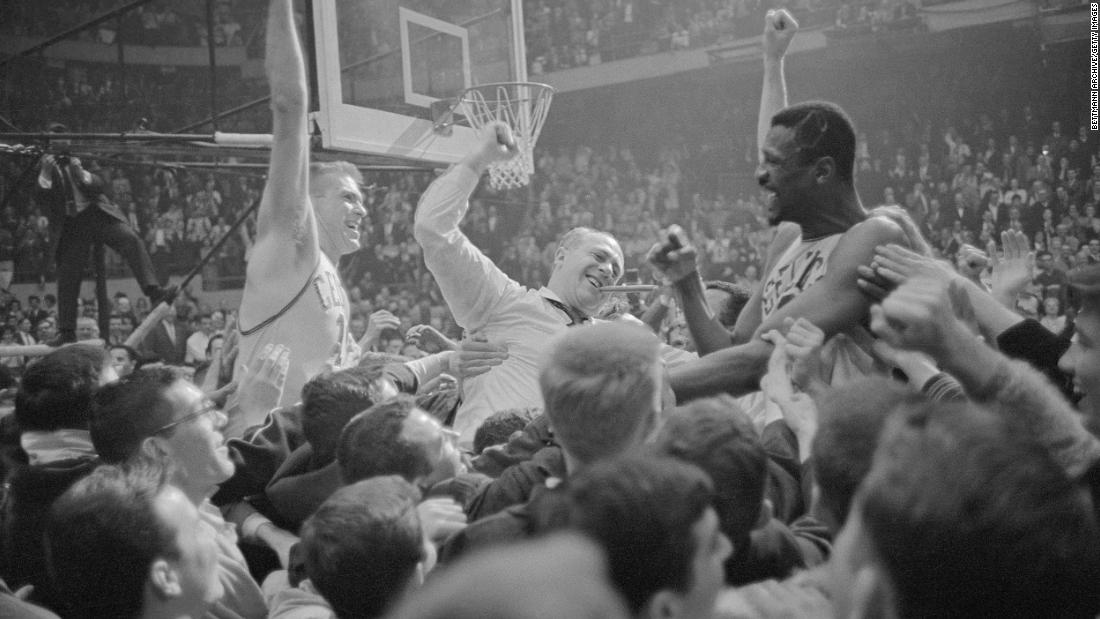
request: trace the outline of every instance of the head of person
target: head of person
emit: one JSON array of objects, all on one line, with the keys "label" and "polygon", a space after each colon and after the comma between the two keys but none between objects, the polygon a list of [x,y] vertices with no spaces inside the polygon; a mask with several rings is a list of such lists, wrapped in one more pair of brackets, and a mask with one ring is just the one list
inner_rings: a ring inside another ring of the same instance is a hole
[{"label": "head of person", "polygon": [[749,419],[732,397],[723,396],[696,400],[672,410],[657,436],[656,447],[661,453],[693,464],[709,475],[715,486],[714,507],[718,516],[720,528],[738,551],[748,545],[750,533],[770,512],[763,501],[767,479],[767,455]]},{"label": "head of person", "polygon": [[84,341],[98,338],[100,334],[96,320],[89,317],[81,317],[77,319],[76,328],[76,336],[78,341]]},{"label": "head of person", "polygon": [[137,352],[132,348],[123,344],[117,344],[110,347],[110,353],[112,365],[119,378],[123,378],[129,376],[137,367],[139,356]]},{"label": "head of person", "polygon": [[301,410],[302,432],[312,449],[314,461],[319,464],[326,464],[334,460],[342,430],[355,415],[370,408],[377,402],[385,401],[398,394],[392,382],[384,377],[381,364],[376,363],[344,370],[324,372],[312,378],[303,386],[301,394]]},{"label": "head of person", "polygon": [[320,245],[323,252],[333,260],[360,249],[360,223],[366,214],[363,193],[360,187],[363,181],[362,175],[355,166],[347,162],[316,162],[311,164],[309,170],[309,192],[317,222]]},{"label": "head of person", "polygon": [[731,328],[735,325],[739,315],[751,296],[751,290],[746,286],[718,280],[706,281],[704,293],[706,303],[715,316],[724,327]]},{"label": "head of person", "polygon": [[114,464],[148,459],[168,463],[173,471],[173,482],[197,503],[234,473],[235,466],[228,453],[221,430],[227,421],[226,416],[206,398],[203,392],[178,371],[165,367],[139,369],[129,376],[102,388],[95,396],[92,415],[91,436],[95,449],[105,463]]},{"label": "head of person", "polygon": [[604,296],[600,290],[603,286],[615,284],[622,277],[624,260],[622,249],[616,239],[609,234],[588,228],[580,227],[566,232],[562,237],[556,250],[547,287],[559,297],[562,302],[589,315],[594,314],[604,302]]},{"label": "head of person", "polygon": [[212,330],[219,332],[224,330],[226,326],[226,316],[224,311],[220,310],[213,310],[210,314]]},{"label": "head of person", "polygon": [[57,336],[57,322],[51,315],[39,321],[35,328],[35,337],[40,342],[47,342],[53,339]]},{"label": "head of person", "polygon": [[81,618],[116,617],[201,616],[225,593],[218,575],[217,545],[208,529],[203,527],[196,507],[176,488],[167,484],[165,470],[151,466],[129,467],[101,466],[68,489],[52,506],[45,527],[45,548],[49,573],[67,610],[64,616]]},{"label": "head of person", "polygon": [[301,549],[309,580],[341,619],[364,619],[382,616],[393,602],[409,590],[421,584],[426,570],[431,568],[434,553],[423,533],[417,510],[421,492],[399,476],[383,476],[360,481],[336,490],[301,527]]},{"label": "head of person", "polygon": [[542,412],[538,409],[508,409],[495,413],[484,421],[477,429],[473,441],[473,452],[480,455],[487,447],[505,444],[514,433],[522,430]]},{"label": "head of person", "polygon": [[14,416],[21,431],[49,432],[64,429],[88,430],[94,393],[104,385],[117,379],[117,375],[105,350],[99,347],[87,345],[69,345],[58,349],[29,365],[25,371],[15,399]]},{"label": "head of person", "polygon": [[923,399],[895,381],[882,377],[869,377],[830,389],[818,400],[819,426],[811,448],[814,464],[814,484],[811,510],[814,516],[835,533],[842,527],[848,515],[853,496],[870,469],[872,460],[884,423],[897,407],[904,403],[918,402]]},{"label": "head of person", "polygon": [[56,306],[57,300],[55,295],[48,293],[43,296],[44,307],[48,310],[53,308]]},{"label": "head of person", "polygon": [[711,616],[715,599],[724,579],[723,563],[731,552],[731,544],[720,529],[717,515],[713,507],[713,485],[705,473],[695,466],[673,458],[648,454],[629,454],[594,464],[574,478],[568,488],[570,526],[592,538],[607,554],[611,580],[635,617],[700,618]]},{"label": "head of person", "polygon": [[555,619],[562,617],[581,619],[625,619],[629,616],[620,597],[609,582],[604,554],[594,542],[574,532],[559,532],[532,540],[497,546],[463,557],[452,567],[433,574],[420,590],[401,601],[388,616],[394,619]]},{"label": "head of person", "polygon": [[28,298],[28,305],[31,310],[37,310],[41,305],[40,298],[36,295],[30,295]]},{"label": "head of person", "polygon": [[341,432],[336,457],[344,483],[348,484],[380,475],[396,475],[423,488],[428,488],[438,482],[451,478],[462,471],[460,453],[456,446],[454,433],[444,428],[435,418],[416,406],[415,398],[405,395],[400,395],[386,402],[377,404],[352,418]]},{"label": "head of person", "polygon": [[130,312],[132,308],[130,299],[126,294],[122,293],[115,294],[115,308],[117,312],[122,313]]},{"label": "head of person", "polygon": [[1016,301],[1016,312],[1025,318],[1035,319],[1039,318],[1040,301],[1036,295],[1028,292],[1018,294]]},{"label": "head of person", "polygon": [[994,616],[1045,616],[1055,607],[1060,617],[1095,617],[1100,608],[1100,592],[1093,585],[1100,576],[1100,535],[1092,502],[1085,485],[1071,480],[1043,445],[1011,431],[1004,418],[970,403],[925,402],[901,407],[886,424],[870,472],[854,500],[848,520],[835,545],[831,563],[838,616],[949,617]]},{"label": "head of person", "polygon": [[1071,345],[1058,362],[1062,371],[1072,374],[1075,391],[1079,398],[1078,407],[1085,416],[1090,429],[1100,428],[1100,265],[1090,265],[1071,271],[1068,278],[1071,294],[1075,299],[1079,308],[1075,320],[1075,331]]},{"label": "head of person", "polygon": [[853,123],[845,112],[836,104],[820,101],[809,101],[787,107],[775,114],[761,150],[762,160],[756,171],[758,184],[771,196],[767,205],[767,215],[771,226],[786,221],[799,222],[816,216],[829,200],[842,193],[854,191],[855,132]]},{"label": "head of person", "polygon": [[213,332],[212,320],[209,314],[203,312],[194,318],[196,328],[204,334],[210,336]]},{"label": "head of person", "polygon": [[547,417],[562,448],[570,471],[574,472],[579,468],[603,458],[611,457],[643,442],[654,428],[660,408],[663,376],[658,354],[658,341],[651,331],[629,323],[613,322],[570,329],[557,338],[542,368],[539,381]]}]

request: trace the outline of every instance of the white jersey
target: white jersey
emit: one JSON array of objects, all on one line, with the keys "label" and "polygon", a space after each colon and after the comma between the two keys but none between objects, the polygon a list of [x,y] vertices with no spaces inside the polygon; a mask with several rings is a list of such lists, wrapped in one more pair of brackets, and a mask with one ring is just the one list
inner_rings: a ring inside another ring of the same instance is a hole
[{"label": "white jersey", "polygon": [[[812,286],[826,274],[829,259],[844,234],[840,233],[805,242],[800,236],[781,254],[763,281],[761,304],[762,320],[766,320],[779,309]],[[871,373],[873,363],[871,356],[857,344],[857,340],[864,340],[865,331],[861,325],[854,325],[846,332],[835,335],[826,342],[821,351],[825,375],[830,377],[829,385],[838,386]],[[758,430],[762,430],[765,425],[783,417],[776,404],[766,400],[762,392],[752,392],[737,399],[753,420]]]},{"label": "white jersey", "polygon": [[[268,311],[268,318],[257,324],[240,324],[241,335],[238,365],[248,367],[267,344],[282,344],[290,350],[288,374],[279,406],[289,406],[299,401],[301,389],[305,383],[328,367],[343,368],[352,362],[353,351],[348,330],[349,303],[336,266],[321,252],[319,264],[294,297],[281,309]],[[250,426],[262,423],[264,419],[231,419],[225,436],[239,436]],[[247,294],[242,302],[242,314],[249,301]]]}]

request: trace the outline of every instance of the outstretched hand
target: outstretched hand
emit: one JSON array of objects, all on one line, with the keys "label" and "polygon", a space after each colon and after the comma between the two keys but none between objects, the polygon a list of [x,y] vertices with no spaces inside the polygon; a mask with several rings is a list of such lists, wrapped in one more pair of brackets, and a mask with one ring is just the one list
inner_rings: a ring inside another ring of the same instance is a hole
[{"label": "outstretched hand", "polygon": [[358,343],[361,350],[376,350],[382,333],[387,328],[396,330],[400,328],[400,319],[387,310],[379,310],[372,313],[369,318],[366,330],[364,335]]},{"label": "outstretched hand", "polygon": [[922,276],[948,280],[958,276],[947,264],[915,252],[898,244],[891,244],[877,247],[871,265],[863,265],[856,267],[859,278],[857,283],[862,292],[876,300],[880,301],[896,288],[912,278]]},{"label": "outstretched hand", "polygon": [[665,240],[657,243],[650,249],[647,255],[647,260],[654,268],[664,281],[666,285],[670,285],[697,274],[697,250],[689,241],[683,229],[677,225],[672,225],[664,232]]},{"label": "outstretched hand", "polygon": [[268,344],[247,368],[242,367],[242,374],[238,382],[239,407],[244,414],[255,411],[265,414],[277,407],[282,396],[289,368],[290,351],[286,346]]},{"label": "outstretched hand", "polygon": [[406,333],[406,341],[421,350],[428,353],[433,353],[451,350],[456,350],[458,346],[456,342],[446,336],[438,330],[430,325],[421,324],[411,327]]},{"label": "outstretched hand", "polygon": [[1003,251],[999,256],[991,242],[990,256],[992,261],[991,294],[1006,307],[1013,308],[1016,297],[1033,280],[1034,272],[1035,254],[1030,251],[1026,234],[1015,231],[1006,231],[1001,234]]},{"label": "outstretched hand", "polygon": [[763,50],[766,58],[776,60],[781,59],[785,54],[800,25],[786,9],[768,10],[765,16],[765,24],[763,36]]},{"label": "outstretched hand", "polygon": [[457,354],[452,359],[450,372],[461,380],[484,374],[508,358],[508,352],[505,346],[489,342],[483,335],[478,334],[465,339],[459,344]]},{"label": "outstretched hand", "polygon": [[975,334],[963,322],[974,314],[969,298],[962,282],[921,275],[907,281],[888,296],[882,303],[871,307],[871,330],[893,347],[925,352],[938,362],[944,359],[956,343],[966,338],[974,338]]}]

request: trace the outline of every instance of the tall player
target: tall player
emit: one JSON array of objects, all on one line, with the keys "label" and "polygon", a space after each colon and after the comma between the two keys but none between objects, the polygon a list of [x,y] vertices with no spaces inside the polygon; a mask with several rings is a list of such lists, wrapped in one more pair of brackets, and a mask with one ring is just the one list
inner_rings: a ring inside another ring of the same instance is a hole
[{"label": "tall player", "polygon": [[857,267],[871,262],[876,246],[891,243],[912,246],[912,233],[901,216],[880,216],[864,209],[854,184],[855,134],[851,121],[837,105],[825,102],[810,102],[787,106],[783,58],[798,26],[787,10],[768,11],[764,35],[764,81],[758,127],[761,158],[755,176],[766,194],[769,223],[778,228],[767,254],[763,286],[750,299],[731,333],[717,330],[705,305],[702,282],[695,268],[695,252],[681,237],[653,247],[650,260],[672,280],[689,320],[695,323],[693,331],[703,358],[671,369],[671,380],[678,399],[683,400],[723,391],[739,395],[758,390],[773,345],[760,336],[774,329],[784,331],[785,318],[807,318],[831,337],[857,327],[866,320],[871,302],[857,287]]},{"label": "tall player", "polygon": [[[257,223],[257,234],[248,265],[239,322],[241,333],[240,364],[247,368],[267,344],[280,344],[289,348],[289,368],[280,406],[297,401],[302,385],[329,365],[338,368],[353,362],[354,344],[349,333],[349,303],[336,266],[342,255],[356,251],[360,245],[360,223],[365,214],[360,172],[347,162],[309,164],[309,137],[307,133],[307,82],[302,51],[295,25],[291,0],[270,0],[265,65],[270,84],[274,142]],[[233,419],[226,435],[240,434],[243,429],[263,421],[259,419]]]}]

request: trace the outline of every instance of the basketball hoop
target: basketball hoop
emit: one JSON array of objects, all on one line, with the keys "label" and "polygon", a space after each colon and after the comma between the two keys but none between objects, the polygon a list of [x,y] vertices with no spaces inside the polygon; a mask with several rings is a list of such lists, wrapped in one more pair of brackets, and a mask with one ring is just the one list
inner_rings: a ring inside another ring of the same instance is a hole
[{"label": "basketball hoop", "polygon": [[479,131],[490,122],[501,121],[511,128],[518,152],[514,158],[489,165],[490,186],[497,190],[517,188],[527,185],[534,170],[533,150],[549,110],[555,89],[547,84],[523,82],[503,82],[486,84],[466,89],[458,99],[454,110],[466,117],[471,127]]}]

